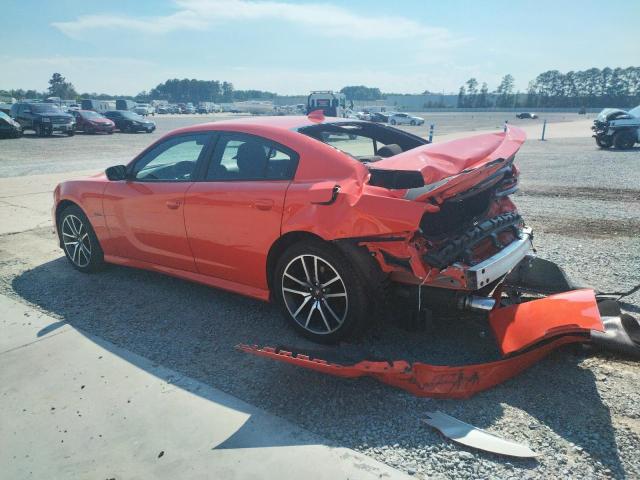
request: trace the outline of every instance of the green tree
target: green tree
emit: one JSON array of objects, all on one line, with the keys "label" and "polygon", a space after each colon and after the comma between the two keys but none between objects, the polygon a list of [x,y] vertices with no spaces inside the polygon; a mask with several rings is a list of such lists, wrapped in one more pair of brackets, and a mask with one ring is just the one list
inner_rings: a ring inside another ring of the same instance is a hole
[{"label": "green tree", "polygon": [[476,106],[476,107],[481,108],[486,108],[489,106],[488,95],[488,86],[486,82],[483,82],[477,99]]},{"label": "green tree", "polygon": [[495,93],[498,95],[496,102],[496,107],[511,107],[513,104],[513,93],[515,80],[511,74],[507,74],[502,78],[501,82],[497,88]]},{"label": "green tree", "polygon": [[54,73],[48,83],[49,83],[48,92],[50,96],[58,97],[62,99],[74,99],[78,96],[73,85],[69,82],[59,73]]},{"label": "green tree", "polygon": [[475,107],[477,102],[478,88],[478,81],[474,78],[470,78],[466,83],[466,93],[467,91],[466,105],[464,106],[471,108]]},{"label": "green tree", "polygon": [[466,104],[466,90],[464,86],[461,86],[459,90],[457,101],[457,108],[464,108]]}]

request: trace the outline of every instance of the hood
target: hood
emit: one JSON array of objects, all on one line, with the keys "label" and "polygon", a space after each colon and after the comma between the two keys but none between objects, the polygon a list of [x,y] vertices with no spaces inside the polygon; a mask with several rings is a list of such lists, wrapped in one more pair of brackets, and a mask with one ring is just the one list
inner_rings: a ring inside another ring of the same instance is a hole
[{"label": "hood", "polygon": [[601,122],[605,122],[609,120],[620,118],[631,118],[630,112],[621,109],[611,108],[606,108],[601,111],[596,118],[596,120]]},{"label": "hood", "polygon": [[418,147],[374,163],[370,167],[371,174],[382,174],[394,172],[396,177],[400,174],[406,175],[419,173],[422,179],[423,186],[411,185],[405,198],[420,200],[430,197],[448,197],[468,189],[491,176],[512,162],[513,157],[527,138],[523,130],[512,127],[505,132],[478,135],[457,140]]}]

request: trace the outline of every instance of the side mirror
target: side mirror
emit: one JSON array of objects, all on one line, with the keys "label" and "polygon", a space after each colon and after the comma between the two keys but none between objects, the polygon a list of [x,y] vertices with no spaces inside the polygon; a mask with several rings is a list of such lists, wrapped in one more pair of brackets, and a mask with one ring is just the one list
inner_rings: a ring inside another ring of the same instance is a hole
[{"label": "side mirror", "polygon": [[111,181],[119,181],[127,179],[127,171],[125,165],[118,165],[107,168],[105,172],[107,177]]}]

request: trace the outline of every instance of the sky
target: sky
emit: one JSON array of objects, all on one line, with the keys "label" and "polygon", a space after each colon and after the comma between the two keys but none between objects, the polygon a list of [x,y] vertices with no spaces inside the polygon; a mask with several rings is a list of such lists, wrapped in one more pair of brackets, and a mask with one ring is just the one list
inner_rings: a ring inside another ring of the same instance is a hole
[{"label": "sky", "polygon": [[45,90],[52,72],[62,73],[79,91],[132,95],[150,89],[169,78],[191,78],[232,82],[235,88],[266,90],[282,94],[304,94],[317,89],[339,89],[346,85],[365,85],[393,93],[456,92],[461,84],[472,77],[494,89],[507,72],[515,77],[517,90],[525,90],[529,81],[545,70],[569,71],[591,68],[638,66],[640,58],[637,24],[640,13],[639,0],[610,0],[606,2],[586,0],[482,0],[348,0],[268,0],[111,0],[107,2],[94,0],[3,0],[0,36],[0,89],[19,88]]}]

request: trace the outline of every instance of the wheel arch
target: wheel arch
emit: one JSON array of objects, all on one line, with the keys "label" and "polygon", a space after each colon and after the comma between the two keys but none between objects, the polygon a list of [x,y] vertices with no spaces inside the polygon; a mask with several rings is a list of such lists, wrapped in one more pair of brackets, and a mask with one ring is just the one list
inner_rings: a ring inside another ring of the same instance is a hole
[{"label": "wheel arch", "polygon": [[267,283],[270,292],[272,292],[274,271],[279,258],[291,245],[306,240],[323,242],[328,243],[328,242],[318,235],[307,231],[290,231],[279,237],[273,244],[269,250],[267,257],[266,268]]},{"label": "wheel arch", "polygon": [[60,248],[63,248],[59,225],[62,212],[67,208],[71,206],[75,206],[81,210],[84,214],[90,224],[91,223],[89,218],[87,214],[80,204],[74,201],[66,198],[60,200],[56,206],[55,215],[55,226],[59,241]]}]

